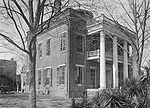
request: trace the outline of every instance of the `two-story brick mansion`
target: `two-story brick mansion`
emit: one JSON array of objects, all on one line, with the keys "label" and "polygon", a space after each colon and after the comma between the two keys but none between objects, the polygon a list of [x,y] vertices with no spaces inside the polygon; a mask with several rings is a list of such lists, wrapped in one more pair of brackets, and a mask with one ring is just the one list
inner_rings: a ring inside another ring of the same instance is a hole
[{"label": "two-story brick mansion", "polygon": [[[79,9],[76,10],[69,8],[65,10],[64,9],[63,14],[58,15],[56,19],[54,18],[52,22],[49,26],[50,26],[49,30],[45,31],[37,37],[37,47],[36,80],[36,85],[37,93],[43,93],[48,94],[52,96],[65,96],[69,97],[76,96],[80,96],[84,94],[87,89],[112,88],[121,86],[123,81],[127,78],[133,75],[133,71],[132,67],[134,63],[132,59],[133,50],[130,39],[131,38],[134,40],[134,33],[126,28],[131,37],[129,38],[126,34],[119,29],[114,22],[102,14],[100,17],[94,18],[91,12],[85,10]],[[28,76],[28,71],[22,81],[25,82],[23,86],[26,93],[28,91],[28,83],[26,83]]]}]

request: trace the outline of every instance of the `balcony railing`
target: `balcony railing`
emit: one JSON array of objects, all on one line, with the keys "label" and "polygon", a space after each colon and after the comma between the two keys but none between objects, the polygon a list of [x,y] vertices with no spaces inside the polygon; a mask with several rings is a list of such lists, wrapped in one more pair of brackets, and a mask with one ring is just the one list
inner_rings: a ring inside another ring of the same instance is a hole
[{"label": "balcony railing", "polygon": [[[100,50],[98,49],[99,50],[89,51],[87,53],[87,59],[90,60],[99,59],[100,57]],[[106,61],[107,60],[113,60],[113,53],[107,52],[105,52]],[[123,61],[123,55],[118,55],[118,61],[124,62]],[[128,63],[132,63],[132,57],[128,57]]]},{"label": "balcony railing", "polygon": [[90,59],[95,59],[99,58],[100,54],[99,48],[98,50],[91,51],[87,52],[87,58]]}]

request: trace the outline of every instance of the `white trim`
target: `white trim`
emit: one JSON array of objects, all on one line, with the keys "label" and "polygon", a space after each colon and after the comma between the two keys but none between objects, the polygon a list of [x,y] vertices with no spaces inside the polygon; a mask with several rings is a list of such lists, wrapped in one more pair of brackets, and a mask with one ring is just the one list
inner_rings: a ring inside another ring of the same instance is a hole
[{"label": "white trim", "polygon": [[59,36],[64,33],[67,33],[67,31],[64,31],[58,34]]},{"label": "white trim", "polygon": [[100,29],[96,29],[98,30],[88,31],[88,35],[91,35],[97,33],[101,31]]},{"label": "white trim", "polygon": [[38,44],[43,43],[43,41],[39,41],[39,42],[36,43]]},{"label": "white trim", "polygon": [[86,67],[84,65],[76,64],[76,66],[82,67]]},{"label": "white trim", "polygon": [[51,70],[51,66],[48,66],[43,68],[46,69],[50,68]]},{"label": "white trim", "polygon": [[66,66],[66,63],[58,65],[58,67]]}]

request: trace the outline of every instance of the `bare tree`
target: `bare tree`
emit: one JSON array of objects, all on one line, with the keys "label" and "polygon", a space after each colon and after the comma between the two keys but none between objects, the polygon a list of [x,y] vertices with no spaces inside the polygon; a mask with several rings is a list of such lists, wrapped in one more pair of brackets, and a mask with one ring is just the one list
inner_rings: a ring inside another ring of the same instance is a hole
[{"label": "bare tree", "polygon": [[[149,25],[148,25],[150,17],[150,1],[144,0],[127,0],[123,2],[120,0],[118,0],[116,4],[118,6],[110,9],[108,5],[105,2],[104,4],[105,8],[109,14],[110,16],[114,21],[119,29],[125,33],[130,39],[133,46],[135,50],[136,56],[133,57],[134,61],[135,59],[136,64],[133,68],[135,73],[133,73],[139,75],[140,71],[141,71],[141,67],[143,58],[143,54],[145,46],[150,36],[149,31]],[[135,32],[135,35],[136,41],[133,40],[128,33],[128,31],[130,29],[131,30]],[[120,22],[127,26],[129,29],[125,29],[126,28],[122,26],[116,21],[122,21]],[[116,12],[112,12],[113,9],[113,11],[117,10]],[[119,11],[120,10],[122,11]]]},{"label": "bare tree", "polygon": [[[30,108],[36,108],[36,85],[35,81],[36,59],[36,42],[37,36],[45,30],[48,29],[51,22],[53,18],[62,12],[61,10],[66,8],[66,7],[68,4],[69,0],[63,0],[63,3],[61,3],[61,0],[16,0],[2,0],[2,3],[0,7],[1,9],[1,14],[7,21],[11,21],[12,25],[13,23],[16,31],[17,31],[18,35],[17,34],[18,38],[17,39],[6,33],[2,33],[1,31],[0,36],[1,36],[20,50],[28,54],[29,58],[29,63],[30,79],[30,83],[29,87],[30,93]],[[28,29],[28,34],[26,34],[26,33]],[[15,40],[19,40],[19,44],[17,41]]]}]

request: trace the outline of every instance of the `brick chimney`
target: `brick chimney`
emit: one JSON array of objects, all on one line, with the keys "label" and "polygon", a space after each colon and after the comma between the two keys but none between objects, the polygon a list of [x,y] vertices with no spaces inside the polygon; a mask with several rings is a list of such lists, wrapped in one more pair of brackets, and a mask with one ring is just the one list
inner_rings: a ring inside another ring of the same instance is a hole
[{"label": "brick chimney", "polygon": [[61,0],[55,0],[54,3],[54,9],[53,9],[55,14],[59,13],[61,10]]}]

